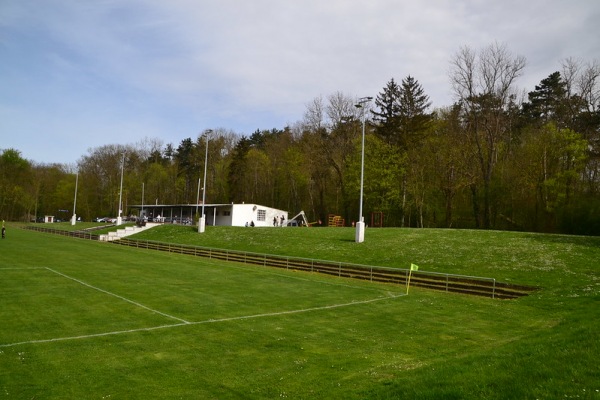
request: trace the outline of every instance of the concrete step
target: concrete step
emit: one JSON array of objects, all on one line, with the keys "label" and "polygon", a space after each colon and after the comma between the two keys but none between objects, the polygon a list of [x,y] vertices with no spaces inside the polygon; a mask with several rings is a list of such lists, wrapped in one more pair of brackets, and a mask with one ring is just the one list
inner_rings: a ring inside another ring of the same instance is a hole
[{"label": "concrete step", "polygon": [[149,229],[161,224],[157,223],[147,223],[144,227],[134,226],[129,226],[107,234],[100,235],[99,241],[108,241],[119,240],[120,238],[128,236]]}]

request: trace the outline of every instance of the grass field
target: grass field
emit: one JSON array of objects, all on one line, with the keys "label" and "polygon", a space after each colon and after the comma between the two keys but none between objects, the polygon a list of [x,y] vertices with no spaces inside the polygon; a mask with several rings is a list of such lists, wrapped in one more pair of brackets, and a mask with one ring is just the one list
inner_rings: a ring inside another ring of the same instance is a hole
[{"label": "grass field", "polygon": [[189,227],[165,226],[136,235],[147,239],[405,268],[411,261],[428,270],[482,276],[542,287],[532,295],[518,300],[502,301],[412,288],[408,297],[403,287],[260,267],[245,266],[27,231],[8,226],[7,239],[0,242],[0,398],[35,399],[323,398],[366,399],[509,399],[600,398],[600,300],[600,238],[481,231],[368,229],[365,243],[355,244],[350,229],[263,229],[209,228],[200,236]]}]

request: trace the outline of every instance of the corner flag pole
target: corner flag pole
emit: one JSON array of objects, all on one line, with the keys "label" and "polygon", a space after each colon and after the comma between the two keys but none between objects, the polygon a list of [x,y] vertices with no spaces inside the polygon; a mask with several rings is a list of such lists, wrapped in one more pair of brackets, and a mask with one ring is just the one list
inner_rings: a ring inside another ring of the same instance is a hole
[{"label": "corner flag pole", "polygon": [[406,294],[408,295],[410,283],[410,280],[412,275],[412,271],[418,271],[418,266],[414,264],[411,263],[411,265],[408,279],[407,284],[407,292]]}]

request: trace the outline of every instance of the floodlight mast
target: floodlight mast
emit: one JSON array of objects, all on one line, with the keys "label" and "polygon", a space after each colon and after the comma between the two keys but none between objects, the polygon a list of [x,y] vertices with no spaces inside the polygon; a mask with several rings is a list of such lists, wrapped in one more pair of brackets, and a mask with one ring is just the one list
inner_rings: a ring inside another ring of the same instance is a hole
[{"label": "floodlight mast", "polygon": [[196,217],[198,217],[198,210],[200,198],[200,192],[201,178],[198,178],[197,193],[196,213]]},{"label": "floodlight mast", "polygon": [[76,208],[77,200],[78,180],[78,172],[77,170],[76,176],[75,191],[74,198],[73,215],[71,221],[71,225],[75,225],[76,223]]},{"label": "floodlight mast", "polygon": [[123,151],[122,155],[121,172],[120,189],[119,196],[119,200],[118,213],[116,225],[119,226],[122,224],[122,195],[123,181],[124,167],[125,155],[125,151]]},{"label": "floodlight mast", "polygon": [[359,220],[356,224],[356,229],[355,242],[360,243],[364,241],[364,233],[365,229],[363,211],[363,203],[364,181],[364,172],[365,150],[365,124],[366,114],[365,105],[370,103],[372,97],[361,97],[358,102],[355,106],[357,108],[362,109],[362,134],[361,157],[360,191],[359,212]]},{"label": "floodlight mast", "polygon": [[198,227],[198,233],[203,233],[205,230],[206,221],[205,220],[205,207],[206,185],[207,165],[208,151],[208,147],[209,135],[213,132],[211,129],[207,129],[203,135],[205,137],[206,143],[205,157],[204,170],[203,188],[202,199],[202,207],[201,216],[199,220]]}]

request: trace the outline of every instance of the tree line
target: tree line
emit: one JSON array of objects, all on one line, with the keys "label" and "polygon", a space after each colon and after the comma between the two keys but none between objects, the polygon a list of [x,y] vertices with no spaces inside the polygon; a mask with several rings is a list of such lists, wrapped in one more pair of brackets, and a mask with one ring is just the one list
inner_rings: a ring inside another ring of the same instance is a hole
[{"label": "tree line", "polygon": [[19,150],[7,148],[0,153],[0,219],[27,220],[48,214],[67,219],[72,216],[76,181],[78,181],[77,214],[87,220],[100,216],[117,216],[122,168],[124,213],[128,213],[133,204],[196,204],[200,193],[207,152],[206,203],[258,203],[296,213],[303,209],[311,221],[327,221],[328,214],[340,215],[349,225],[358,220],[363,128],[364,122],[364,215],[367,225],[380,222],[385,226],[503,229],[600,235],[600,66],[597,61],[564,60],[559,70],[542,79],[531,92],[519,93],[515,83],[527,64],[523,57],[513,55],[505,46],[495,43],[481,50],[462,47],[451,59],[449,76],[455,100],[451,106],[434,109],[422,85],[411,75],[399,81],[391,78],[370,103],[358,109],[356,98],[339,92],[310,101],[300,122],[280,129],[258,130],[247,136],[225,129],[214,129],[210,134],[182,140],[177,147],[153,138],[129,145],[111,144],[89,150],[74,166],[37,164],[21,158]]}]

